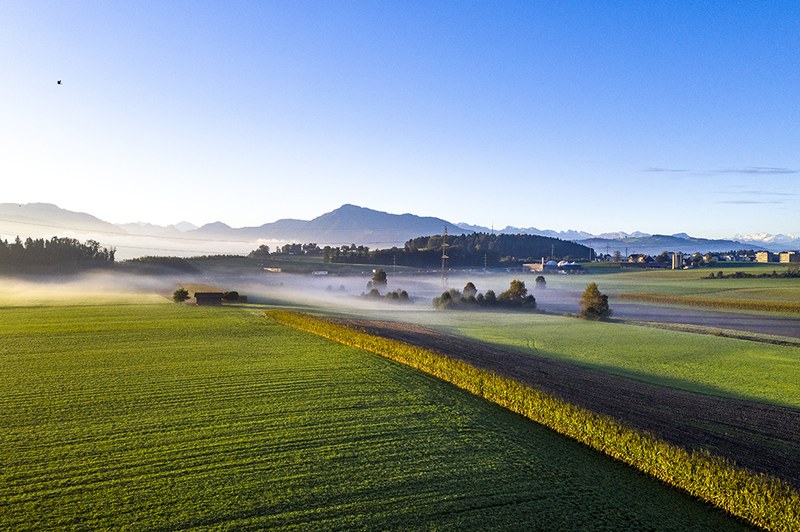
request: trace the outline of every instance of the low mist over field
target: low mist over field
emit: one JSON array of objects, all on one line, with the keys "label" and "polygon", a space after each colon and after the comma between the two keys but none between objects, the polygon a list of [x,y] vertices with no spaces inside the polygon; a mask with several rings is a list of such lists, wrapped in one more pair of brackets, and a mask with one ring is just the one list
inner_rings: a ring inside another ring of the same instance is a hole
[{"label": "low mist over field", "polygon": [[30,306],[65,303],[74,304],[127,304],[169,302],[173,285],[179,280],[166,277],[150,277],[107,272],[101,273],[94,272],[80,275],[62,276],[39,276],[26,278],[12,277],[0,277],[4,289],[0,293],[0,304],[12,306]]}]

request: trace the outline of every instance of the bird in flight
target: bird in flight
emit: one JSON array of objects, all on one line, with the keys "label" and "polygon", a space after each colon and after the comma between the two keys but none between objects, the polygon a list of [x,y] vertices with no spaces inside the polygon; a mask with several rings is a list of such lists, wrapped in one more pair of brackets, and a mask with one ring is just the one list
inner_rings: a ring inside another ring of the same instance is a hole
[{"label": "bird in flight", "polygon": [[58,79],[57,84],[60,85],[62,84],[62,80],[59,80]]}]

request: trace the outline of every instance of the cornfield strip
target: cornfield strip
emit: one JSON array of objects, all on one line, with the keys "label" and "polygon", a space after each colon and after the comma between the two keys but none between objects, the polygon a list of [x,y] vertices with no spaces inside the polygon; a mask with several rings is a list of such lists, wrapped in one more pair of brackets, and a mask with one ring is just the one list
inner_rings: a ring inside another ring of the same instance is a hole
[{"label": "cornfield strip", "polygon": [[731,309],[759,311],[800,313],[800,303],[788,302],[755,301],[738,299],[719,299],[694,296],[685,296],[636,292],[618,294],[618,299],[623,300],[649,302],[655,303],[670,304],[722,309]]},{"label": "cornfield strip", "polygon": [[689,451],[662,441],[650,434],[628,428],[614,420],[564,402],[520,383],[493,373],[415,346],[371,335],[306,314],[288,311],[267,311],[267,316],[285,325],[321,336],[345,345],[366,350],[420,370],[444,380],[572,438],[741,518],[768,530],[787,531],[800,529],[800,494],[779,479],[740,468],[728,461],[704,451]]}]

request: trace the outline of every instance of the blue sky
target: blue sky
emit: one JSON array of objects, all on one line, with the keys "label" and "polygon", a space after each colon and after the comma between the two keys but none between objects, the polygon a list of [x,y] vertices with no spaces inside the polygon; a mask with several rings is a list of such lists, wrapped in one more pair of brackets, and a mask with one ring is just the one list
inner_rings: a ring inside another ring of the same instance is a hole
[{"label": "blue sky", "polygon": [[6,0],[0,4],[0,202],[47,202],[116,222],[144,221],[165,224],[186,220],[199,224],[220,220],[236,227],[257,225],[287,217],[309,219],[348,202],[393,213],[411,213],[500,228],[509,225],[555,230],[685,232],[696,236],[721,237],[757,232],[800,233],[800,2],[405,2],[177,2],[50,2]]}]

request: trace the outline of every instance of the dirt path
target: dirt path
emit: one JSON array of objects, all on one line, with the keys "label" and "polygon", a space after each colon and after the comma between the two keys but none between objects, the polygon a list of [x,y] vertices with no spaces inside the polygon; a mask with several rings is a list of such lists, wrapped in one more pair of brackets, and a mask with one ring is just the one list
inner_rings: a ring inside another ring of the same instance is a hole
[{"label": "dirt path", "polygon": [[783,478],[800,490],[800,409],[705,395],[654,385],[515,351],[459,336],[449,335],[420,326],[394,322],[359,320],[341,320],[346,324],[376,335],[427,348],[518,380],[587,409],[613,417],[627,424],[653,433],[668,441],[689,449],[705,449],[733,460],[740,465]]}]

